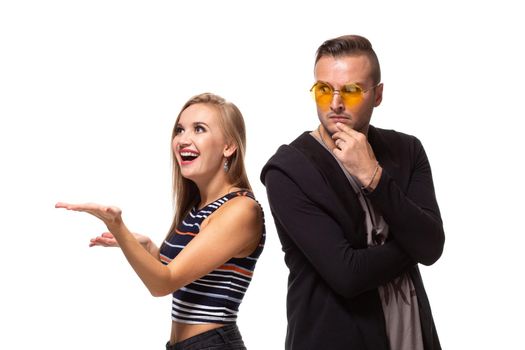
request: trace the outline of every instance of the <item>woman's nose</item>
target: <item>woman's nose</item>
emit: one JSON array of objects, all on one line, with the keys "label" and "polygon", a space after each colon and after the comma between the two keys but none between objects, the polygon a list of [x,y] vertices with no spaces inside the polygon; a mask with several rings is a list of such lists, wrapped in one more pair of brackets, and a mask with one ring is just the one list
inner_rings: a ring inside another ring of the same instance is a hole
[{"label": "woman's nose", "polygon": [[179,134],[174,138],[174,146],[175,146],[180,149],[185,147],[191,145],[191,137],[184,132]]}]

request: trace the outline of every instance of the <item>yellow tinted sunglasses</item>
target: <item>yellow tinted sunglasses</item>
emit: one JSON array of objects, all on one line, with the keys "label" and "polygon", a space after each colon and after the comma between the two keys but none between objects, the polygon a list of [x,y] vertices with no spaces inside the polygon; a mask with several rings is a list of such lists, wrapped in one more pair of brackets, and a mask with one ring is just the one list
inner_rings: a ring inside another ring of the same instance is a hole
[{"label": "yellow tinted sunglasses", "polygon": [[363,99],[363,94],[378,86],[380,84],[377,84],[365,90],[355,83],[348,83],[344,85],[338,90],[334,89],[331,85],[325,82],[319,81],[314,84],[310,90],[318,106],[326,110],[329,107],[335,93],[337,92],[347,107],[352,107],[359,104]]}]

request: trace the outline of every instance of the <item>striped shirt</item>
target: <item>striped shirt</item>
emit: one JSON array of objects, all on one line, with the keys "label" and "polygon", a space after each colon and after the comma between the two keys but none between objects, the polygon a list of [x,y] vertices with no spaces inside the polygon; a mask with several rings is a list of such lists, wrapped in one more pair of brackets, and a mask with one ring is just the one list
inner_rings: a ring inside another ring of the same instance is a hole
[{"label": "striped shirt", "polygon": [[[173,293],[172,310],[172,320],[179,322],[191,324],[218,323],[223,324],[236,322],[238,309],[251,280],[257,260],[263,250],[265,239],[265,228],[263,219],[262,236],[258,246],[252,254],[244,258],[233,258],[201,278],[181,288]],[[255,200],[252,192],[242,191],[232,192],[200,209],[193,208],[177,227],[176,232],[169,235],[169,239],[164,241],[160,251],[160,259],[165,265],[169,264],[199,232],[201,223],[223,204],[229,200],[238,196],[247,196]]]}]

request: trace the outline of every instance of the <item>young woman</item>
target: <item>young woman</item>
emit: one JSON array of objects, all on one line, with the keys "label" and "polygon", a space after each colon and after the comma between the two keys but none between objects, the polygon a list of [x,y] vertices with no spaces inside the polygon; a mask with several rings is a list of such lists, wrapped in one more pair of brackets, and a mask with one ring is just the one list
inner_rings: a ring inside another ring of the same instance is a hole
[{"label": "young woman", "polygon": [[131,233],[125,225],[119,208],[89,203],[85,204],[56,203],[56,207],[89,213],[102,220],[106,225],[109,231],[91,240],[90,246],[119,246],[131,265],[153,296],[162,296],[173,293],[171,337],[165,349],[246,349],[236,324],[238,308],[250,282],[256,262],[264,246],[265,232],[262,208],[254,199],[244,166],[245,143],[245,127],[242,115],[235,105],[216,95],[205,93],[191,98],[183,107],[177,118],[172,135],[173,175],[173,188],[176,207],[175,214],[171,228],[160,249],[146,236]]}]

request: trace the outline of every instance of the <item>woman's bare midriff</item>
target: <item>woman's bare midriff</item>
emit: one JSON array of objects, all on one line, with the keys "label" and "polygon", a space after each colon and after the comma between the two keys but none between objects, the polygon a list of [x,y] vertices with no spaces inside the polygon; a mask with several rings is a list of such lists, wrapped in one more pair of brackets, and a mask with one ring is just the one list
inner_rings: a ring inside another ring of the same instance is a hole
[{"label": "woman's bare midriff", "polygon": [[224,324],[217,324],[213,323],[205,324],[188,324],[177,322],[172,322],[171,335],[170,339],[170,343],[173,344],[180,342],[194,336],[210,330],[224,326]]}]

